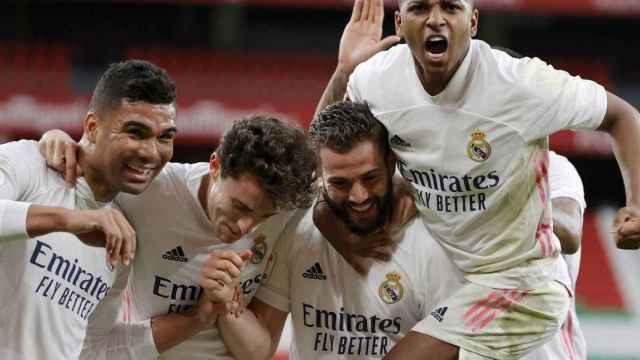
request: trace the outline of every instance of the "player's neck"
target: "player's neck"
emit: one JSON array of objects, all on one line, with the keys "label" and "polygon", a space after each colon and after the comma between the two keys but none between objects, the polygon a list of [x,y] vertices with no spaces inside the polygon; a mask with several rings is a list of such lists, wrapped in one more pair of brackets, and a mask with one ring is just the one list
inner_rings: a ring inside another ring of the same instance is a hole
[{"label": "player's neck", "polygon": [[441,93],[446,87],[454,73],[450,74],[439,72],[430,72],[424,71],[418,64],[416,67],[416,72],[424,90],[431,96],[435,96]]},{"label": "player's neck", "polygon": [[88,159],[94,150],[92,145],[82,139],[79,144],[78,159],[78,165],[82,172],[84,177],[94,196],[95,200],[102,202],[109,202],[113,200],[117,194],[117,191],[112,190],[107,184],[104,177],[96,167],[92,166]]},{"label": "player's neck", "polygon": [[460,67],[465,58],[468,53],[468,49],[464,56],[463,56],[454,64],[448,68],[444,69],[431,69],[421,64],[414,58],[414,64],[416,73],[421,84],[426,92],[431,96],[435,96],[444,91],[453,77]]}]

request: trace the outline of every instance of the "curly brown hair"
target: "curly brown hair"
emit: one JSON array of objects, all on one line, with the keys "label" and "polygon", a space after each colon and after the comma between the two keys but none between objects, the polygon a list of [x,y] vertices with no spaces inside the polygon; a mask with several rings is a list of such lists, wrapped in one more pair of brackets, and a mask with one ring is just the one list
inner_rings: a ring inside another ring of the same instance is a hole
[{"label": "curly brown hair", "polygon": [[315,196],[315,172],[317,164],[317,156],[311,147],[303,130],[298,127],[286,123],[275,118],[263,116],[253,116],[235,122],[231,129],[225,133],[216,152],[220,160],[220,169],[222,178],[230,177],[237,178],[243,175],[252,175],[258,178],[262,188],[274,203],[278,210],[288,210],[310,206]]},{"label": "curly brown hair", "polygon": [[328,106],[317,115],[311,123],[309,129],[309,134],[312,145],[318,151],[320,146],[325,146],[333,151],[340,153],[346,153],[353,149],[359,143],[366,140],[370,140],[378,144],[380,150],[384,156],[390,151],[388,143],[388,133],[386,129],[375,117],[371,112],[367,104],[347,101],[341,101]]}]

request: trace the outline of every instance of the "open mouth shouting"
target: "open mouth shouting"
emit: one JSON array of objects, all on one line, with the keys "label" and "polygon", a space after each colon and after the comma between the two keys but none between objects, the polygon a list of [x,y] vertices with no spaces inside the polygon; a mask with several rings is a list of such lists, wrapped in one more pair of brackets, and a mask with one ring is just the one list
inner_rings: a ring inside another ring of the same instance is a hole
[{"label": "open mouth shouting", "polygon": [[437,62],[441,61],[444,57],[448,48],[448,40],[445,36],[441,35],[432,35],[426,38],[425,44],[425,48],[427,55],[427,59],[431,62]]}]

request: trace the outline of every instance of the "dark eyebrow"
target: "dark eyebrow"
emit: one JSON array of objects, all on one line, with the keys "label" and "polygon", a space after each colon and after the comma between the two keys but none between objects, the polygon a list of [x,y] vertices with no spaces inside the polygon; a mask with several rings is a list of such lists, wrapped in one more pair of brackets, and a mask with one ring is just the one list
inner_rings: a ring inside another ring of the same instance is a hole
[{"label": "dark eyebrow", "polygon": [[254,212],[254,209],[253,209],[246,204],[239,200],[235,198],[233,198],[231,199],[234,204],[234,205],[242,207],[245,210],[249,212]]},{"label": "dark eyebrow", "polygon": [[171,133],[174,135],[176,135],[178,131],[179,130],[175,127],[171,127],[167,129],[165,129],[162,133],[162,135],[167,135]]},{"label": "dark eyebrow", "polygon": [[122,126],[123,129],[128,127],[139,128],[145,131],[151,131],[151,128],[145,124],[141,122],[133,120],[128,120],[123,123]]},{"label": "dark eyebrow", "polygon": [[[134,120],[128,120],[123,123],[122,126],[123,129],[128,128],[136,128],[141,130],[145,132],[152,132],[151,128],[147,125],[141,122]],[[173,133],[173,135],[177,134],[178,130],[175,126],[163,130],[162,135],[165,135]]]}]

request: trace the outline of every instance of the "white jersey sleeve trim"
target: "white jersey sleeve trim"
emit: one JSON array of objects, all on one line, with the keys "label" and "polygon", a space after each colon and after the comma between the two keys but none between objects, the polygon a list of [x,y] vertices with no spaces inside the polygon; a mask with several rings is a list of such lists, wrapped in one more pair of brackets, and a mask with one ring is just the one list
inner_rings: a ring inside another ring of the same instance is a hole
[{"label": "white jersey sleeve trim", "polygon": [[28,210],[31,204],[26,202],[20,202],[8,200],[0,200],[0,244],[15,240],[25,239],[29,238],[26,225],[27,221]]},{"label": "white jersey sleeve trim", "polygon": [[291,312],[291,302],[285,297],[278,294],[272,290],[264,286],[262,286],[258,291],[255,296],[257,298],[267,304],[279,310],[287,313]]}]

